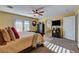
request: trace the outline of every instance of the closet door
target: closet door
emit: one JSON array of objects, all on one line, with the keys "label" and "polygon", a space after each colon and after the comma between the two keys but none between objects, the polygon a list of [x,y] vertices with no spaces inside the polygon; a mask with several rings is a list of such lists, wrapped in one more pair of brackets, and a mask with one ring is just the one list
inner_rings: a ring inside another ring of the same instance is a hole
[{"label": "closet door", "polygon": [[64,37],[65,38],[72,40],[76,41],[75,40],[75,16],[72,16],[68,17],[64,17],[63,21],[63,25]]}]

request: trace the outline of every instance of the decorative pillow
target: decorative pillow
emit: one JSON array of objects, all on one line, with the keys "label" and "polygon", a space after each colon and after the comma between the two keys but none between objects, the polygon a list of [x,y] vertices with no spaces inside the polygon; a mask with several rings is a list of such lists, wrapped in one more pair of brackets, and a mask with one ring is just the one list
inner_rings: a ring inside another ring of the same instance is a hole
[{"label": "decorative pillow", "polygon": [[9,35],[9,34],[6,29],[3,29],[1,30],[4,40],[7,42],[11,41],[11,39]]},{"label": "decorative pillow", "polygon": [[7,30],[10,36],[11,40],[15,40],[16,38],[11,28],[9,27],[8,26]]},{"label": "decorative pillow", "polygon": [[0,45],[5,45],[7,43],[4,39],[0,28]]},{"label": "decorative pillow", "polygon": [[15,35],[16,39],[20,38],[20,37],[17,31],[13,26],[12,28],[11,28]]}]

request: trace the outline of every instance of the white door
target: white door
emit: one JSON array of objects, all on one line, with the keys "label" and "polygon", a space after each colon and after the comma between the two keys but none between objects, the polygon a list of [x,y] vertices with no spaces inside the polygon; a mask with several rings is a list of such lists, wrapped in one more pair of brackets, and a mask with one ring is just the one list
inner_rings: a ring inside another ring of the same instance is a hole
[{"label": "white door", "polygon": [[64,37],[65,38],[72,40],[76,41],[75,40],[75,16],[72,16],[68,17],[64,17],[63,21],[63,25]]}]

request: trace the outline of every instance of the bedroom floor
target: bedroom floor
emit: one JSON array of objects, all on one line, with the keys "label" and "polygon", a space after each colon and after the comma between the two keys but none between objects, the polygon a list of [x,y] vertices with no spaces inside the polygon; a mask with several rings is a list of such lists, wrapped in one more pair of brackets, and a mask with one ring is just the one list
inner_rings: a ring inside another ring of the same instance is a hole
[{"label": "bedroom floor", "polygon": [[45,47],[40,47],[34,50],[30,51],[30,53],[54,53],[54,52]]},{"label": "bedroom floor", "polygon": [[[77,48],[77,42],[71,40],[68,40],[68,39],[62,39],[62,38],[54,38],[54,37],[53,38],[51,37],[50,38],[46,38],[45,41],[49,42],[49,44],[47,44],[47,47],[50,49],[51,49],[51,43],[52,45],[57,46],[55,48],[52,48],[52,51],[57,52],[57,53],[60,52],[60,53],[66,53],[67,52],[71,53],[72,52],[72,53],[78,53],[79,52],[79,49]],[[56,51],[57,49],[60,50],[61,49],[61,51]],[[59,48],[59,49],[58,48]]]}]

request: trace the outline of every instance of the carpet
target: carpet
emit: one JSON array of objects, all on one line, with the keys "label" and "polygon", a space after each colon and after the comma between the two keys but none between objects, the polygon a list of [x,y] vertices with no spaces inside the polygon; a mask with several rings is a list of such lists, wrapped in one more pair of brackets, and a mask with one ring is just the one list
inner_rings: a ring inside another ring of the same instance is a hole
[{"label": "carpet", "polygon": [[58,53],[75,53],[75,51],[65,48],[62,47],[52,43],[48,41],[45,41],[44,44],[45,48],[46,47],[52,51]]}]

